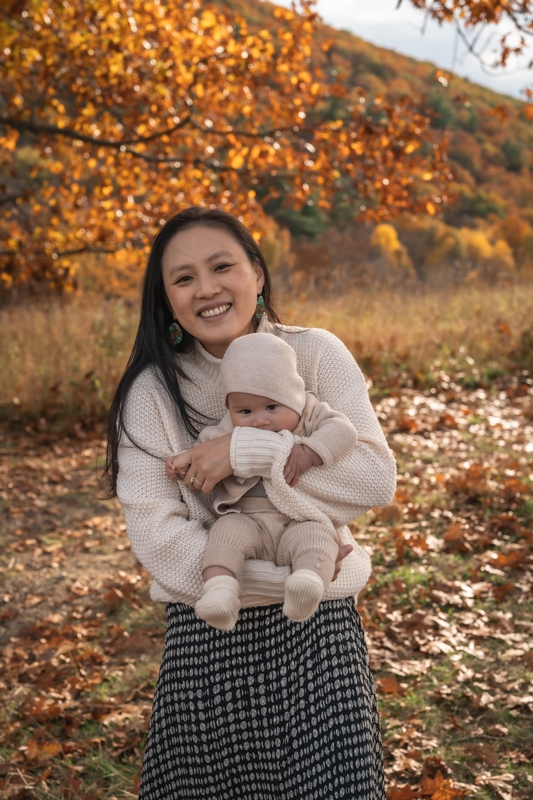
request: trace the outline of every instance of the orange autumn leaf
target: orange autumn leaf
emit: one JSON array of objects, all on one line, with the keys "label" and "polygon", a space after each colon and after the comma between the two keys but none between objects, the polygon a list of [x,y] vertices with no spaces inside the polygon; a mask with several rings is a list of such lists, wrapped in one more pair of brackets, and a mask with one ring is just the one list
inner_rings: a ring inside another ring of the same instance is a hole
[{"label": "orange autumn leaf", "polygon": [[449,543],[464,542],[464,530],[457,523],[453,523],[447,530],[444,535],[444,541]]},{"label": "orange autumn leaf", "polygon": [[514,550],[507,553],[499,553],[494,560],[495,565],[498,567],[508,568],[512,570],[516,569],[524,560],[527,556],[527,551],[520,551]]},{"label": "orange autumn leaf", "polygon": [[408,784],[402,787],[394,786],[390,787],[387,793],[387,800],[413,800],[419,795],[414,793],[413,789]]},{"label": "orange autumn leaf", "polygon": [[432,796],[431,800],[463,800],[465,793],[460,789],[454,787],[449,779],[444,779],[441,785],[437,787]]},{"label": "orange autumn leaf", "polygon": [[447,552],[464,553],[469,552],[472,548],[466,539],[464,529],[454,521],[446,531],[443,537],[445,544],[445,548]]},{"label": "orange autumn leaf", "polygon": [[489,111],[488,113],[497,117],[500,122],[505,122],[511,114],[511,108],[506,104],[498,104]]},{"label": "orange autumn leaf", "polygon": [[405,432],[414,432],[417,430],[418,426],[416,419],[413,416],[407,415],[400,417],[397,421],[397,426],[400,431]]},{"label": "orange autumn leaf", "polygon": [[510,583],[503,584],[492,586],[492,594],[494,598],[498,603],[502,603],[506,599],[508,594],[515,588],[514,584]]},{"label": "orange autumn leaf", "polygon": [[34,739],[30,739],[27,744],[26,759],[29,761],[41,760],[56,757],[61,751],[61,747],[56,741],[44,742],[39,742]]},{"label": "orange autumn leaf", "polygon": [[379,690],[385,694],[401,694],[402,690],[395,676],[391,675],[392,676],[384,676],[379,678],[378,681]]}]

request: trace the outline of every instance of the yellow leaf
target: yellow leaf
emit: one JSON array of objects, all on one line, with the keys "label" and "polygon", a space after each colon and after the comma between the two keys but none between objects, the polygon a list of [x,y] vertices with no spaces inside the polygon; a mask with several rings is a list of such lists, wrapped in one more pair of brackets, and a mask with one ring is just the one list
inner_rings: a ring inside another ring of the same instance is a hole
[{"label": "yellow leaf", "polygon": [[424,181],[428,181],[432,179],[433,177],[433,173],[428,171],[428,172],[423,173],[422,177]]},{"label": "yellow leaf", "polygon": [[215,26],[217,22],[217,18],[215,14],[210,10],[205,10],[202,14],[201,20],[203,28],[207,28]]},{"label": "yellow leaf", "polygon": [[429,200],[426,204],[426,209],[428,213],[432,216],[436,214],[436,208],[434,204],[430,201]]},{"label": "yellow leaf", "polygon": [[235,169],[239,169],[244,163],[244,158],[239,154],[235,156],[234,156],[230,162],[230,164],[231,168]]},{"label": "yellow leaf", "polygon": [[59,744],[54,741],[43,743],[43,744],[40,750],[41,757],[48,758],[55,757],[59,753],[61,749]]}]

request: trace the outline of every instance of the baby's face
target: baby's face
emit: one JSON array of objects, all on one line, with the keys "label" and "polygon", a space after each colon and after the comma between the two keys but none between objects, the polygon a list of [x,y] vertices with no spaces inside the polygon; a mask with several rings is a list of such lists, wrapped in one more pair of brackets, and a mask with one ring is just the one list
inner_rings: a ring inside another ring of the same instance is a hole
[{"label": "baby's face", "polygon": [[282,430],[292,431],[298,425],[299,415],[293,410],[275,402],[269,398],[252,394],[235,392],[229,394],[227,398],[227,404],[234,427],[251,427],[278,432]]}]

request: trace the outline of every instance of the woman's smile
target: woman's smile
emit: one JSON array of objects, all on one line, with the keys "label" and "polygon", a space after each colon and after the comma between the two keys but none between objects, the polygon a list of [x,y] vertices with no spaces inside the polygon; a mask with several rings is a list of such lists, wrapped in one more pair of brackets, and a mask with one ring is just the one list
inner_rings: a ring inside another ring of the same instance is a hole
[{"label": "woman's smile", "polygon": [[226,303],[218,306],[214,308],[210,308],[203,310],[199,312],[199,316],[203,319],[207,319],[217,317],[219,317],[227,312],[231,307],[231,303]]}]

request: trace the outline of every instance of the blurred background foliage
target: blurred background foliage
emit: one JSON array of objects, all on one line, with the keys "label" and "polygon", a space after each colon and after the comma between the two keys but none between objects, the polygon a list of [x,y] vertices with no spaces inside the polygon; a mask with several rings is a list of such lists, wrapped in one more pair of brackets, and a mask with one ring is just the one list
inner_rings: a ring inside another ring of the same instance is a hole
[{"label": "blurred background foliage", "polygon": [[[139,287],[151,237],[163,220],[190,203],[215,203],[242,217],[260,241],[288,322],[328,326],[346,341],[381,391],[422,381],[430,363],[443,362],[462,347],[476,359],[481,376],[531,368],[533,301],[533,105],[494,93],[422,62],[371,45],[345,31],[333,30],[315,18],[311,3],[303,6],[303,17],[259,0],[217,0],[210,7],[191,0],[166,11],[157,0],[94,0],[61,6],[71,10],[68,53],[80,54],[79,75],[70,63],[64,69],[84,90],[69,104],[58,101],[58,77],[29,39],[58,34],[42,31],[47,5],[40,0],[12,0],[0,15],[0,65],[6,78],[0,89],[0,261],[0,308],[5,341],[0,364],[3,377],[0,407],[2,418],[44,426],[55,420],[82,420],[85,425],[102,419],[130,348],[136,324]],[[113,54],[125,58],[123,69],[147,70],[146,85],[130,84],[120,70],[99,84],[85,79],[96,69],[113,71],[104,58],[106,44],[97,15],[106,6],[111,33],[134,37],[114,42]],[[202,89],[180,73],[172,92],[160,75],[174,75],[180,64],[170,55],[164,64],[155,59],[157,43],[184,49],[202,75]],[[78,34],[76,14],[92,14],[92,29]],[[163,133],[170,114],[181,116],[173,135]],[[171,28],[172,14],[178,14],[184,30]],[[101,145],[106,127],[117,140]],[[138,143],[117,146],[128,133]],[[228,80],[219,80],[220,55]],[[43,89],[37,98],[30,73]],[[146,105],[154,87],[160,90],[155,101]],[[28,69],[24,81],[13,67]],[[91,49],[101,47],[102,65]]]},{"label": "blurred background foliage", "polygon": [[[163,220],[188,203],[215,203],[242,216],[259,237],[284,289],[337,290],[341,286],[423,281],[431,283],[530,279],[533,274],[533,208],[531,187],[533,107],[440,71],[433,66],[374,46],[346,32],[330,29],[315,18],[311,4],[303,4],[303,18],[259,0],[219,0],[209,7],[190,2],[164,14],[159,28],[154,22],[162,12],[157,1],[146,4],[116,0],[69,6],[78,13],[91,16],[93,30],[78,42],[74,17],[32,25],[47,12],[42,0],[18,0],[3,12],[0,28],[3,44],[3,87],[0,98],[0,132],[5,149],[0,161],[2,298],[33,295],[50,290],[95,292],[109,296],[135,296],[151,237]],[[75,42],[64,46],[66,56],[79,55],[84,90],[78,98],[68,80],[60,91],[73,102],[60,102],[58,80],[22,38],[16,50],[14,34],[38,37],[52,50],[59,20]],[[123,59],[93,85],[88,79],[97,45],[105,57],[106,36],[124,35],[124,25],[132,38],[108,46]],[[180,15],[180,47],[201,72],[203,83],[177,72],[174,33],[167,30],[171,13]],[[152,68],[157,74],[146,90],[158,89],[158,102],[144,108],[143,86],[128,86],[127,70]],[[40,81],[39,101],[15,71],[18,65]],[[209,59],[223,56],[230,94],[216,71],[210,74]],[[171,50],[162,67],[154,57],[158,47]],[[172,112],[177,132],[162,135]],[[181,80],[170,94],[164,75]],[[120,145],[126,134],[137,137],[137,145]],[[63,133],[71,128],[85,137],[83,142]],[[116,146],[102,146],[107,129]],[[277,133],[265,135],[266,121]]]}]

